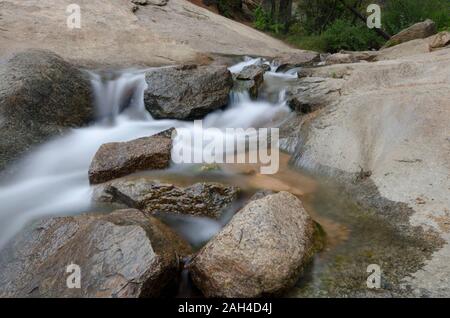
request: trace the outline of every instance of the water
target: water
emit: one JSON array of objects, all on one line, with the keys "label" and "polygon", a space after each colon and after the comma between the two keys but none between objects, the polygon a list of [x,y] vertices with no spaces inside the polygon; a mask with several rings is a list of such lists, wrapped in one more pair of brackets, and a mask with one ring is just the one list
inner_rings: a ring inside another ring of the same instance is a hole
[{"label": "water", "polygon": [[[103,74],[91,74],[98,120],[90,127],[73,130],[63,137],[51,141],[43,145],[30,154],[19,163],[19,173],[0,186],[0,249],[15,234],[29,222],[47,216],[71,215],[92,211],[91,192],[87,175],[90,163],[98,148],[103,144],[109,142],[126,141],[155,134],[171,127],[193,129],[193,123],[174,120],[154,120],[145,109],[143,97],[147,85],[143,71],[130,70],[123,72],[114,72]],[[242,128],[255,127],[269,127],[286,118],[290,111],[283,99],[283,94],[279,92],[279,98],[273,103],[262,101],[252,101],[246,93],[232,93],[229,108],[211,113],[203,121],[203,128],[215,127],[221,129],[238,127]],[[186,228],[204,228],[204,234],[200,235],[202,240],[211,236],[223,225],[212,222],[211,220],[185,220],[192,226]],[[231,72],[237,72],[245,66],[255,63],[261,63],[262,59],[249,59],[230,68]],[[171,167],[180,172],[185,167]],[[277,75],[280,83],[284,81],[283,76]],[[182,142],[176,138],[175,143]],[[221,131],[213,133],[225,134]],[[286,75],[287,80],[292,75]]]},{"label": "water", "polygon": [[[142,173],[159,180],[184,186],[201,181],[217,181],[238,186],[248,195],[260,188],[291,192],[301,198],[307,210],[324,229],[327,235],[325,250],[318,253],[295,288],[287,294],[294,297],[368,295],[365,285],[367,264],[381,264],[384,273],[381,293],[393,291],[402,277],[417,270],[427,255],[431,255],[432,249],[424,238],[419,234],[410,235],[399,232],[391,220],[380,219],[376,214],[357,205],[338,188],[325,186],[318,180],[288,167],[289,156],[281,154],[280,169],[276,175],[260,175],[257,164],[233,165],[224,164],[219,171],[200,173],[190,165],[172,165],[169,169]],[[154,120],[144,108],[143,95],[147,85],[142,71],[129,70],[124,72],[113,72],[105,74],[92,74],[92,84],[95,95],[98,121],[90,127],[71,130],[66,136],[49,141],[30,154],[19,163],[19,172],[11,179],[0,184],[0,248],[15,234],[31,221],[46,216],[72,215],[96,210],[91,201],[91,191],[87,174],[90,163],[97,149],[106,142],[125,141],[151,135],[172,127],[193,129],[193,123],[170,120]],[[214,133],[223,134],[224,128],[273,127],[289,116],[290,111],[284,100],[284,89],[296,79],[296,72],[275,73],[273,69],[265,74],[265,82],[260,101],[251,101],[247,93],[231,93],[229,107],[209,114],[203,121],[203,128],[215,127],[223,129]],[[166,215],[165,220],[191,243],[197,247],[209,239],[226,224],[233,214],[245,201],[245,197],[218,220],[188,216]],[[188,273],[185,269],[182,274],[179,296],[188,297],[199,295],[189,283]],[[236,73],[248,65],[267,62],[261,59],[247,59],[229,69]],[[176,138],[175,143],[182,142]]]}]

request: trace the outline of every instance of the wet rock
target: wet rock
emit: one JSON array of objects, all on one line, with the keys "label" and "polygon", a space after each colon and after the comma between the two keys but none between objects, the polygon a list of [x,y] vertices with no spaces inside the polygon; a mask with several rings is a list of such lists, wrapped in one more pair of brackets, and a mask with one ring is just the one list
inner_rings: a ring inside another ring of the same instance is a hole
[{"label": "wet rock", "polygon": [[29,50],[14,55],[7,61],[0,64],[0,169],[2,169],[13,160],[19,157],[32,147],[46,140],[50,137],[61,134],[68,128],[82,127],[94,119],[94,113],[90,83],[88,76],[69,63],[50,51],[38,50]]},{"label": "wet rock", "polygon": [[157,68],[146,73],[146,80],[149,86],[145,93],[144,98],[145,106],[154,118],[161,119],[169,119],[190,120],[202,118],[209,113],[222,107],[227,105],[230,91],[232,87],[233,83],[231,74],[225,66],[206,66],[186,65],[188,66]]},{"label": "wet rock", "polygon": [[433,35],[437,33],[437,29],[435,24],[432,20],[428,19],[427,20],[415,24],[403,30],[397,34],[391,37],[391,39],[385,44],[383,48],[387,48],[409,41],[419,39],[423,39]]},{"label": "wet rock", "polygon": [[248,91],[252,98],[257,98],[260,88],[264,82],[264,73],[270,69],[270,66],[266,64],[255,64],[244,67],[242,71],[236,75],[234,86],[234,90],[243,90]]},{"label": "wet rock", "polygon": [[93,201],[119,204],[138,209],[151,213],[169,213],[211,217],[212,218],[219,218],[224,210],[230,207],[238,197],[239,189],[233,186],[229,186],[216,183],[199,183],[186,187],[179,187],[172,184],[163,183],[147,178],[138,178],[136,179],[120,179],[104,184],[98,186],[94,189],[93,196]]},{"label": "wet rock", "polygon": [[310,77],[300,78],[299,80],[286,91],[287,102],[290,107],[297,112],[305,114],[312,112],[328,105],[340,96],[340,91],[344,81],[340,79],[330,78]]},{"label": "wet rock", "polygon": [[172,140],[171,135],[174,130],[172,129],[153,136],[141,138],[126,142],[116,142],[104,144],[99,148],[92,161],[89,170],[89,180],[91,184],[96,184],[101,183],[133,173],[139,171],[144,170],[163,169],[168,167],[170,163],[171,157]]},{"label": "wet rock", "polygon": [[[34,225],[30,232],[25,232],[16,239],[12,245],[2,252],[2,270],[0,274],[0,297],[115,297],[124,298],[147,297],[157,297],[169,291],[173,285],[179,269],[179,257],[191,253],[191,247],[169,228],[156,219],[136,210],[121,210],[105,215],[83,215],[72,217],[60,217],[43,220]],[[65,272],[70,264],[78,265],[81,272],[80,288],[68,288],[67,281],[73,270]]]},{"label": "wet rock", "polygon": [[431,40],[430,45],[431,50],[432,49],[436,49],[444,47],[450,44],[450,32],[446,31],[436,34]]},{"label": "wet rock", "polygon": [[303,51],[299,50],[298,52],[281,55],[273,60],[273,64],[278,65],[276,72],[284,72],[292,68],[304,66],[311,65],[316,62],[320,62],[320,54],[316,52],[310,51]]},{"label": "wet rock", "polygon": [[313,254],[314,247],[313,240],[314,228],[313,221],[304,209],[301,202],[292,194],[285,192],[280,192],[251,202],[235,215],[227,226],[215,237],[201,249],[193,259],[189,266],[193,281],[207,297],[257,297],[277,295],[294,285],[301,273],[303,268]]}]

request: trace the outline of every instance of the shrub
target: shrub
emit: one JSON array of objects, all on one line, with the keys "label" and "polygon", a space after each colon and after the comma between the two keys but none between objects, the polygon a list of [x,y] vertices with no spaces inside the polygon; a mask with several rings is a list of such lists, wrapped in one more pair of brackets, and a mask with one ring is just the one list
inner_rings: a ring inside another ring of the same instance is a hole
[{"label": "shrub", "polygon": [[385,29],[393,35],[410,26],[415,23],[429,19],[433,20],[436,23],[438,30],[442,31],[450,27],[450,0],[390,0],[383,9],[382,14],[382,22]]},{"label": "shrub", "polygon": [[366,25],[361,24],[355,25],[348,21],[339,19],[333,22],[321,35],[323,42],[325,43],[326,51],[331,52],[336,52],[342,50],[360,50],[377,49],[382,45],[384,41],[374,30],[368,29]]}]

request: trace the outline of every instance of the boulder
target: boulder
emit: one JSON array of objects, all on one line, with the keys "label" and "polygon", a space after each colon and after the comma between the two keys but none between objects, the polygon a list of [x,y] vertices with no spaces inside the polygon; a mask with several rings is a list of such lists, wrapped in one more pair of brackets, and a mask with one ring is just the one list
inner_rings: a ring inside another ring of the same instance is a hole
[{"label": "boulder", "polygon": [[423,39],[433,35],[437,33],[437,29],[435,24],[432,20],[428,19],[426,20],[415,24],[403,30],[397,34],[391,37],[391,38],[382,48],[387,48],[409,41],[419,39]]},{"label": "boulder", "polygon": [[211,112],[227,105],[230,91],[232,87],[233,83],[231,74],[225,66],[207,66],[185,65],[186,66],[158,68],[150,70],[146,74],[146,79],[148,86],[144,96],[145,107],[155,119],[169,119],[190,120],[199,119]]},{"label": "boulder", "polygon": [[403,58],[410,56],[428,53],[431,51],[430,46],[428,39],[416,39],[391,47],[380,50],[376,58],[376,61],[393,60]]},{"label": "boulder", "polygon": [[0,162],[0,170],[23,154],[29,149],[53,136],[62,134],[67,128],[82,127],[94,119],[95,111],[92,104],[92,95],[89,77],[78,69],[52,52],[40,50],[28,50],[14,55],[7,61],[0,63]]},{"label": "boulder", "polygon": [[274,59],[273,62],[277,67],[276,72],[284,72],[292,68],[311,65],[316,62],[320,62],[320,54],[312,51],[307,51],[299,50],[294,53],[284,54]]},{"label": "boulder", "polygon": [[270,69],[270,66],[266,64],[255,64],[244,67],[242,71],[236,75],[234,85],[234,90],[247,90],[252,98],[257,98],[259,93],[260,88],[264,82],[264,73]]},{"label": "boulder", "polygon": [[219,218],[224,210],[230,207],[236,200],[239,193],[239,189],[233,186],[228,186],[216,183],[199,183],[183,188],[171,184],[163,183],[147,178],[143,177],[132,179],[118,179],[95,187],[93,193],[93,201],[117,204],[124,206],[135,208],[151,213],[169,213],[211,217],[212,218]]},{"label": "boulder", "polygon": [[432,49],[436,49],[444,47],[450,44],[450,32],[446,31],[444,31],[437,34],[430,39],[430,48]]},{"label": "boulder", "polygon": [[305,114],[319,109],[327,105],[340,96],[340,91],[343,83],[343,79],[332,78],[310,77],[297,79],[296,83],[287,89],[286,94],[287,102],[290,107],[297,112]]},{"label": "boulder", "polygon": [[88,174],[90,183],[95,184],[101,183],[139,171],[145,170],[162,169],[167,168],[170,163],[171,157],[172,139],[170,135],[173,130],[169,130],[153,136],[141,138],[126,142],[116,142],[104,144],[97,151],[91,163]]},{"label": "boulder", "polygon": [[301,201],[291,194],[286,192],[280,192],[251,202],[235,215],[226,227],[202,248],[189,264],[189,268],[194,284],[208,297],[260,297],[278,295],[295,284],[305,265],[310,259],[314,251],[314,228],[313,221],[303,207]]},{"label": "boulder", "polygon": [[[156,219],[136,210],[121,210],[105,215],[88,214],[72,217],[59,217],[47,219],[39,222],[32,227],[31,232],[26,231],[13,241],[13,245],[2,251],[2,270],[0,274],[0,297],[96,297],[115,298],[157,297],[168,293],[174,285],[179,269],[179,257],[191,253],[191,247],[169,228]],[[69,276],[75,272],[68,266],[72,264],[79,265],[81,281],[80,288],[68,288],[67,281],[73,282]]]}]

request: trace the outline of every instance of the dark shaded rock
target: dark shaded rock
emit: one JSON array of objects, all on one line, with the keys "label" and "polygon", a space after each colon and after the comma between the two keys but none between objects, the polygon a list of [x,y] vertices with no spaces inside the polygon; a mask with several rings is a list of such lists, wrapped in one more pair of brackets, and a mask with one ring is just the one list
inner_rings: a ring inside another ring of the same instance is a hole
[{"label": "dark shaded rock", "polygon": [[88,76],[52,52],[40,50],[29,50],[14,55],[8,61],[0,63],[0,161],[0,169],[2,169],[13,160],[26,152],[29,148],[42,142],[53,136],[61,134],[68,128],[81,127],[94,119],[95,111],[92,105],[92,94]]},{"label": "dark shaded rock", "polygon": [[295,53],[285,54],[281,56],[277,57],[273,60],[273,63],[278,66],[275,72],[284,72],[292,68],[311,65],[316,62],[320,62],[320,54],[316,52],[310,51],[303,51],[299,50],[299,51]]},{"label": "dark shaded rock", "polygon": [[103,144],[96,153],[91,163],[89,170],[89,180],[91,184],[96,184],[105,182],[117,178],[122,177],[135,172],[144,170],[163,169],[168,167],[170,163],[171,157],[172,140],[171,135],[174,130],[169,130],[153,136],[141,138],[126,142],[118,142]]},{"label": "dark shaded rock", "polygon": [[[136,210],[121,210],[105,215],[83,215],[72,217],[60,217],[43,220],[34,225],[31,232],[25,232],[16,239],[12,246],[2,252],[2,270],[0,274],[0,297],[114,297],[127,298],[160,296],[171,288],[179,270],[179,257],[191,253],[190,246],[169,228],[155,218]],[[67,288],[67,279],[72,272],[66,273],[69,264],[79,265],[81,272],[81,288]]]},{"label": "dark shaded rock", "polygon": [[314,226],[312,220],[298,199],[290,193],[281,192],[276,194],[266,196],[261,199],[252,201],[236,214],[225,228],[201,249],[193,259],[189,266],[193,281],[207,297],[260,297],[278,295],[295,284],[305,265],[310,259],[314,251]]},{"label": "dark shaded rock", "polygon": [[219,218],[224,210],[232,205],[238,197],[239,189],[233,186],[228,186],[216,183],[198,183],[184,188],[169,184],[163,183],[147,178],[139,178],[135,179],[120,179],[98,186],[94,190],[93,197],[93,201],[119,204],[138,209],[151,213],[156,213],[156,212],[205,216],[213,218]]},{"label": "dark shaded rock", "polygon": [[391,37],[389,41],[382,48],[387,48],[409,41],[417,39],[423,39],[433,35],[437,33],[437,28],[435,24],[432,20],[428,19],[426,20],[415,24],[403,30],[397,34]]},{"label": "dark shaded rock", "polygon": [[168,2],[170,0],[132,0],[130,1],[134,4],[143,6],[148,5],[165,6]]},{"label": "dark shaded rock", "polygon": [[190,120],[202,118],[209,113],[222,107],[227,105],[230,91],[232,87],[233,83],[231,74],[225,66],[201,66],[190,65],[186,66],[158,68],[150,70],[146,74],[146,80],[148,84],[148,88],[145,93],[144,100],[146,108],[154,118],[161,119],[169,119]]},{"label": "dark shaded rock", "polygon": [[266,64],[255,64],[244,67],[242,71],[236,75],[236,79],[235,80],[233,89],[239,91],[248,91],[252,98],[257,98],[260,88],[264,82],[264,73],[270,69],[270,66]]}]

